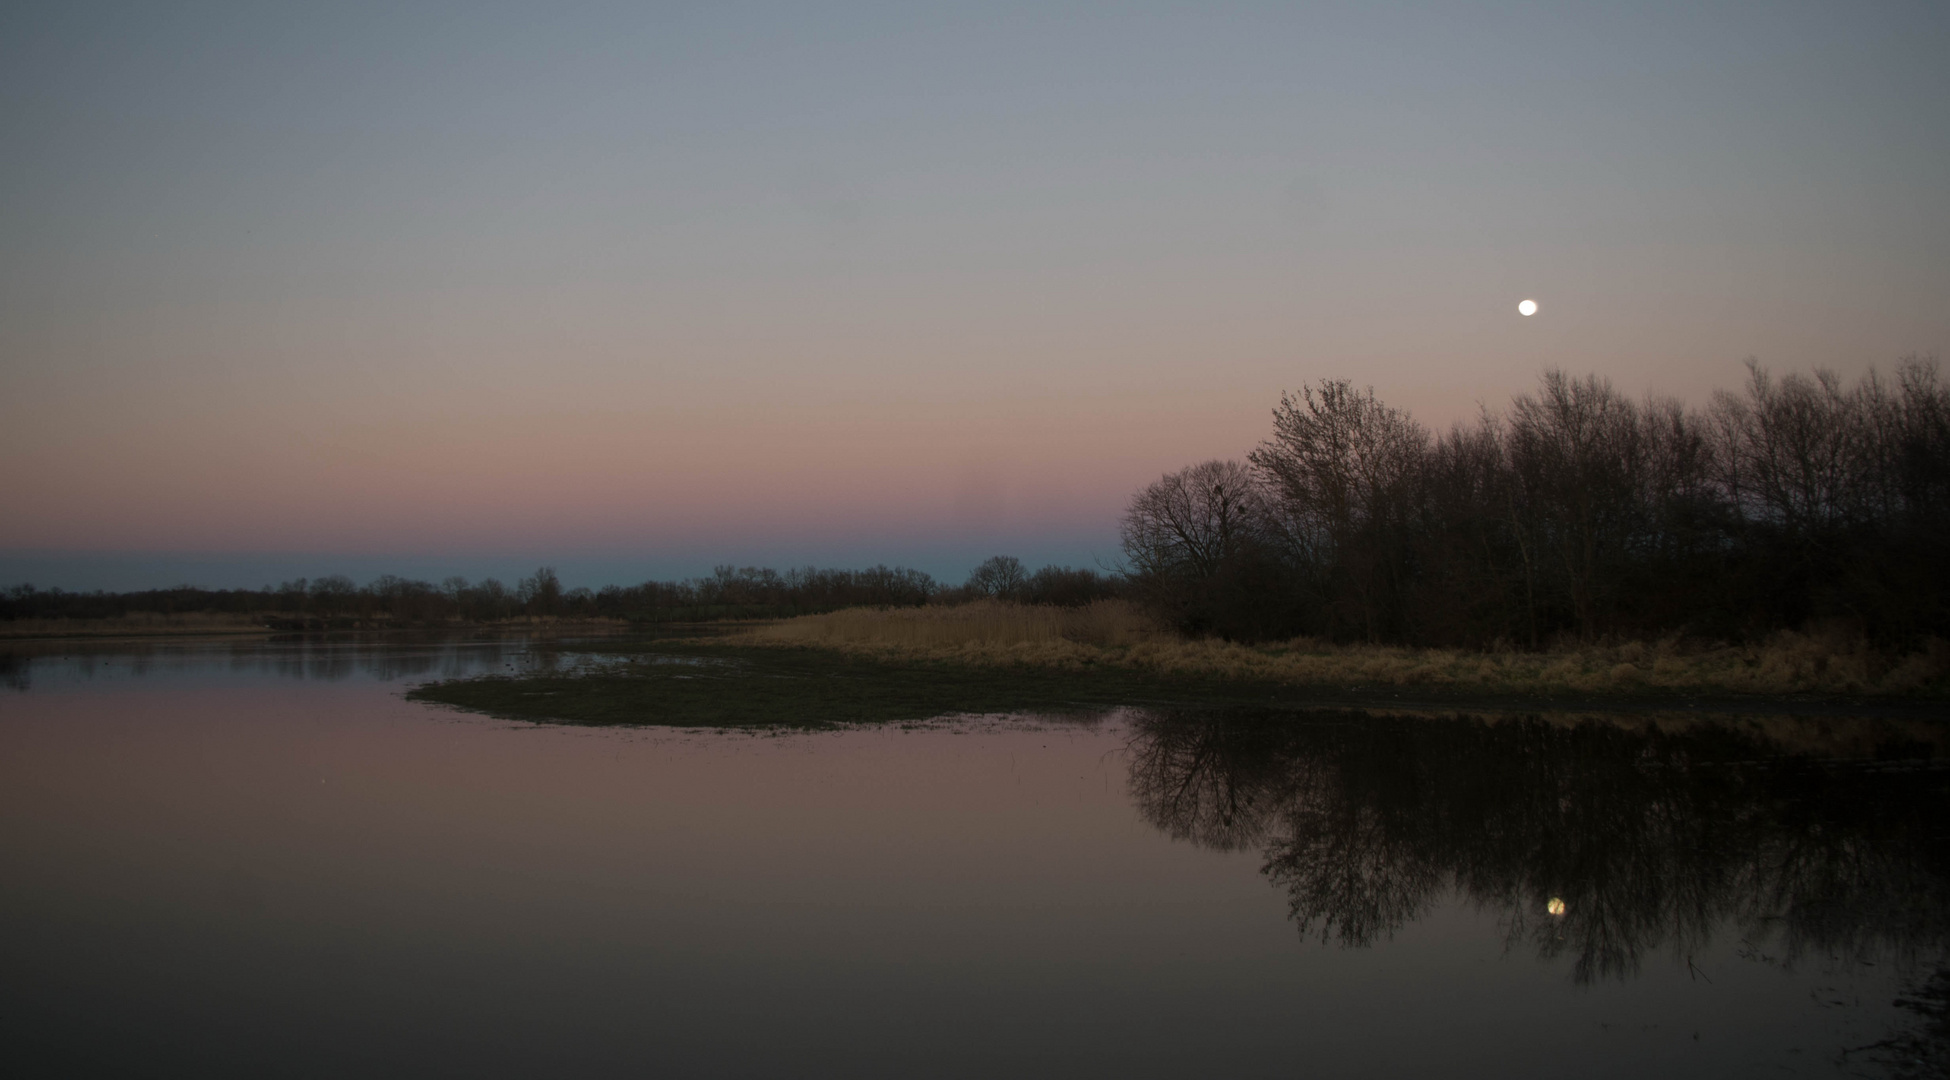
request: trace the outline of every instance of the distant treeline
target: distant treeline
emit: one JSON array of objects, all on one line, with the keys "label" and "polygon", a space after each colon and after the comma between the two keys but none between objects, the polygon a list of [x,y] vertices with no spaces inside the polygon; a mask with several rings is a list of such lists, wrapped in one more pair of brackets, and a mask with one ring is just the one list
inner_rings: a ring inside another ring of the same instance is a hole
[{"label": "distant treeline", "polygon": [[144,614],[208,613],[269,616],[296,626],[357,624],[426,625],[535,618],[576,619],[606,618],[654,622],[787,617],[857,606],[907,606],[957,602],[983,596],[1037,603],[1078,605],[1118,593],[1122,579],[1093,571],[1050,566],[1031,574],[1014,557],[998,556],[983,563],[962,587],[946,587],[923,571],[879,566],[863,570],[800,569],[787,571],[721,566],[710,576],[681,581],[650,581],[634,586],[564,589],[554,569],[544,568],[510,586],[492,578],[477,582],[453,576],[438,584],[386,575],[362,587],[342,575],[292,581],[259,590],[211,590],[189,587],[123,593],[77,592],[20,585],[0,594],[0,619],[92,619]]},{"label": "distant treeline", "polygon": [[1687,634],[1728,640],[1831,621],[1890,645],[1950,633],[1950,398],[1933,362],[1910,358],[1887,381],[1872,372],[1850,387],[1832,373],[1775,378],[1755,364],[1741,393],[1719,392],[1703,410],[1664,398],[1629,399],[1601,379],[1546,372],[1536,392],[1516,397],[1507,410],[1437,435],[1347,381],[1328,381],[1281,398],[1272,435],[1243,461],[1210,461],[1164,477],[1134,496],[1122,525],[1134,596],[1183,630],[1248,640],[1313,635],[1340,640],[1425,645],[1537,647],[1559,641]]}]

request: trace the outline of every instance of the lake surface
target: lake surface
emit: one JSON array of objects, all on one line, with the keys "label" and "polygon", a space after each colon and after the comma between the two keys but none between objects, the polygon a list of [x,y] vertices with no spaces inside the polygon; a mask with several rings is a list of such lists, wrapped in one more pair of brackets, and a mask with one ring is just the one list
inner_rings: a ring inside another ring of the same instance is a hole
[{"label": "lake surface", "polygon": [[416,682],[565,663],[522,641],[393,640],[0,645],[0,1062],[9,1075],[496,1076],[1879,1076],[1943,1068],[1912,1001],[1942,964],[1950,906],[1950,782],[1936,725],[1911,719],[1602,720],[1123,710],[1083,718],[981,717],[910,726],[774,735],[529,725],[404,701]]}]

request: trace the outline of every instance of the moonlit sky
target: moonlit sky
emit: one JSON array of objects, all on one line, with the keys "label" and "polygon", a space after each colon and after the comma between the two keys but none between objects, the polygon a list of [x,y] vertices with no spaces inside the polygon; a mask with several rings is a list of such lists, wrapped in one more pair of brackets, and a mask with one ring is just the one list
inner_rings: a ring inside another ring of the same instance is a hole
[{"label": "moonlit sky", "polygon": [[74,588],[260,584],[305,573],[517,574],[551,561],[572,585],[687,575],[723,563],[919,566],[955,582],[988,553],[1090,566],[1116,557],[1116,517],[1132,490],[1165,471],[1254,446],[1281,391],[1326,377],[1351,377],[1438,427],[1501,404],[1550,364],[1701,402],[1753,356],[1782,372],[1826,364],[1848,375],[1950,347],[1950,4],[752,4],[20,4],[0,18],[0,579]]}]

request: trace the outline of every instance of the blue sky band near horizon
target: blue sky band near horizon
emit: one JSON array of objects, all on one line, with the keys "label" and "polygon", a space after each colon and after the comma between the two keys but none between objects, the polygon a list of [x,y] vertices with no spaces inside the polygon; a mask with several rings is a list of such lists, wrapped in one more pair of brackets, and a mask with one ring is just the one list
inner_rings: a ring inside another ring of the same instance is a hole
[{"label": "blue sky band near horizon", "polygon": [[1501,404],[1551,364],[1694,400],[1739,380],[1749,354],[1782,371],[1828,365],[1850,374],[1950,343],[1950,9],[1941,4],[101,5],[12,4],[0,22],[0,377],[0,582],[58,561],[67,588],[150,559],[340,560],[523,566],[544,559],[627,580],[703,572],[713,563],[903,562],[953,577],[984,552],[1083,564],[1115,555],[1115,516],[1134,487],[1170,468],[1251,448],[1280,392],[1323,377],[1352,377],[1437,427]]}]

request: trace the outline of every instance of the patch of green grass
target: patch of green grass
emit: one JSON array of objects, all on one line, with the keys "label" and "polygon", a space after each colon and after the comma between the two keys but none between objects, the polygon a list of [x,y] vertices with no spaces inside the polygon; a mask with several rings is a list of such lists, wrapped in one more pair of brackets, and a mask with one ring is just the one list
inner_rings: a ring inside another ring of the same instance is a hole
[{"label": "patch of green grass", "polygon": [[920,721],[951,714],[1041,713],[1083,715],[1121,706],[1206,709],[1245,706],[1283,710],[1342,708],[1519,712],[1669,713],[1728,715],[1886,716],[1942,719],[1941,705],[1931,702],[1868,702],[1778,695],[1549,694],[1468,687],[1301,685],[1226,675],[1169,674],[1112,664],[1063,667],[1040,664],[959,663],[947,660],[896,660],[815,647],[750,646],[704,640],[613,639],[560,644],[557,655],[587,655],[615,662],[579,672],[483,677],[426,684],[408,691],[407,697],[511,719],[576,725],[820,729],[859,724]]},{"label": "patch of green grass", "polygon": [[1088,712],[1121,705],[1266,704],[1300,697],[1294,688],[1234,680],[1170,678],[1119,668],[1073,670],[932,663],[896,663],[853,657],[827,650],[656,642],[642,648],[601,646],[604,655],[638,653],[624,665],[582,673],[484,677],[425,684],[408,692],[409,699],[441,703],[505,718],[590,725],[663,725],[685,727],[777,727],[815,729],[854,724],[921,720],[953,713]]}]

